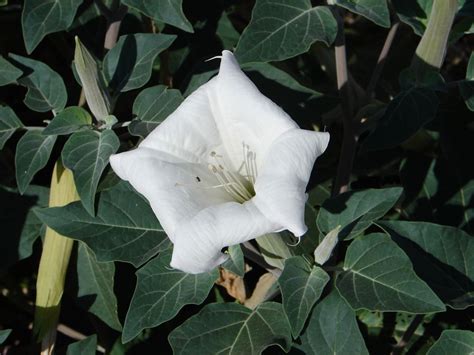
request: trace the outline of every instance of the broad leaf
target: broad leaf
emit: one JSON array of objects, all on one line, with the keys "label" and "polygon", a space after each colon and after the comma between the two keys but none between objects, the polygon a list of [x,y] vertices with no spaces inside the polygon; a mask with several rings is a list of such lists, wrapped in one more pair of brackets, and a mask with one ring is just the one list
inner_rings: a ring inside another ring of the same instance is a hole
[{"label": "broad leaf", "polygon": [[22,71],[17,68],[11,64],[5,59],[1,56],[0,57],[0,86],[9,85],[7,84],[15,83],[18,78],[22,75]]},{"label": "broad leaf", "polygon": [[104,73],[110,87],[116,91],[122,91],[123,92],[138,88],[146,84],[151,77],[153,62],[158,54],[169,47],[175,39],[176,35],[156,34],[150,34],[138,33],[140,34],[127,35],[121,36],[116,44],[107,54],[104,59]]},{"label": "broad leaf", "polygon": [[325,200],[319,212],[317,219],[317,224],[320,231],[326,234],[340,226],[339,239],[355,237],[367,228],[376,220],[384,216],[395,204],[399,198],[402,192],[402,188],[394,187],[395,188],[375,189],[370,189],[359,191],[352,191],[341,194],[333,198]]},{"label": "broad leaf", "polygon": [[170,267],[171,255],[171,251],[161,253],[161,254],[152,260],[139,270],[137,272],[137,285],[126,318],[122,338],[124,342],[128,342],[138,335],[143,329],[155,327],[175,317],[181,308],[187,304],[200,304],[205,300],[218,276],[217,269],[211,272],[194,275],[185,273]]},{"label": "broad leaf", "polygon": [[238,42],[240,35],[240,33],[235,29],[226,12],[223,12],[217,26],[216,34],[222,42],[224,50],[225,49],[233,51]]},{"label": "broad leaf", "polygon": [[469,60],[467,69],[466,74],[466,80],[459,83],[459,88],[462,95],[465,101],[467,107],[472,111],[474,111],[474,53],[472,53]]},{"label": "broad leaf", "polygon": [[60,75],[53,70],[47,65],[39,61],[12,54],[10,56],[16,65],[23,71],[24,75],[17,79],[18,83],[28,88],[27,94],[24,100],[25,104],[32,110],[40,112],[52,111],[57,113],[65,107],[67,100],[67,92],[63,80]]},{"label": "broad leaf", "polygon": [[356,239],[351,243],[347,251],[344,263],[344,272],[337,278],[337,288],[353,309],[363,309],[383,311],[397,311],[413,313],[427,313],[444,311],[445,307],[433,291],[415,274],[409,259],[403,251],[385,234],[370,234]]},{"label": "broad leaf", "polygon": [[15,160],[16,174],[16,180],[20,193],[24,192],[37,172],[43,168],[47,164],[53,147],[56,140],[56,136],[46,136],[42,135],[41,130],[31,130],[26,132],[19,141],[16,150]]},{"label": "broad leaf", "polygon": [[89,130],[74,133],[65,144],[62,153],[63,164],[68,168],[73,171],[76,187],[82,202],[86,210],[92,215],[94,214],[94,207],[95,195],[100,178],[105,168],[109,162],[109,157],[116,152],[120,144],[119,140],[115,133],[111,130],[106,130],[101,132]]},{"label": "broad leaf", "polygon": [[76,202],[63,207],[36,210],[38,217],[46,224],[63,235],[84,241],[94,252],[99,261],[122,261],[129,262],[137,267],[144,263],[157,253],[169,247],[169,241],[146,200],[137,193],[129,184],[122,182],[113,188],[102,192],[99,198],[96,217],[91,216],[84,208],[80,202]]},{"label": "broad leaf", "polygon": [[329,8],[321,6],[312,7],[310,0],[295,0],[290,3],[285,0],[257,0],[252,13],[252,19],[240,38],[235,54],[240,63],[277,61],[286,59],[297,55],[306,52],[315,41],[322,41],[328,45],[334,41],[337,31],[337,24]]},{"label": "broad leaf", "polygon": [[0,345],[3,344],[10,334],[12,330],[10,329],[6,329],[4,330],[0,330]]},{"label": "broad leaf", "polygon": [[369,354],[358,326],[355,313],[347,304],[345,300],[338,294],[337,290],[334,290],[318,304],[313,311],[308,325],[301,338],[302,344],[301,348],[307,354],[329,355],[346,354]]},{"label": "broad leaf", "polygon": [[329,279],[328,273],[316,266],[311,267],[307,261],[301,257],[293,257],[285,260],[285,266],[281,275],[278,280],[283,298],[283,307],[290,323],[294,339],[298,337],[312,308],[321,295],[323,290]]},{"label": "broad leaf", "polygon": [[45,135],[66,135],[85,128],[91,127],[92,122],[92,118],[87,111],[80,107],[73,106],[67,108],[63,110],[56,116],[53,119],[43,131],[42,133]]},{"label": "broad leaf", "polygon": [[96,335],[92,335],[88,337],[79,341],[73,343],[68,346],[66,355],[94,355],[96,354],[97,342],[97,337]]},{"label": "broad leaf", "polygon": [[0,150],[3,149],[6,142],[13,134],[19,128],[23,127],[22,123],[15,113],[10,107],[6,106],[0,106]]},{"label": "broad leaf", "polygon": [[75,15],[78,7],[84,1],[80,0],[25,0],[22,15],[22,23],[23,37],[28,54],[30,54],[47,34],[65,30],[72,24]]},{"label": "broad leaf", "polygon": [[146,15],[156,21],[166,23],[181,29],[187,32],[193,32],[193,28],[190,22],[186,18],[182,9],[182,0],[122,0],[123,3],[138,10]]},{"label": "broad leaf", "polygon": [[78,288],[78,299],[79,303],[86,307],[88,311],[94,314],[112,328],[118,331],[122,329],[118,316],[117,309],[117,301],[114,292],[114,279],[115,267],[113,262],[97,262],[95,255],[84,243],[80,243],[78,250],[77,262]]},{"label": "broad leaf", "polygon": [[443,331],[440,337],[427,353],[427,355],[444,355],[448,354],[465,355],[472,355],[474,352],[474,332],[466,330],[448,330]]},{"label": "broad leaf", "polygon": [[196,315],[190,318],[172,332],[168,338],[175,354],[216,354],[220,353],[231,354],[242,354],[257,355],[270,345],[278,345],[287,352],[291,343],[290,327],[280,303],[268,302],[259,305],[254,311],[238,304],[230,303],[208,304]]},{"label": "broad leaf", "polygon": [[229,255],[229,259],[223,264],[221,266],[239,276],[244,277],[245,271],[245,262],[243,253],[240,245],[232,245],[234,246],[229,246],[227,251]]},{"label": "broad leaf", "polygon": [[335,0],[336,4],[349,10],[353,12],[361,15],[367,18],[377,24],[384,27],[390,27],[390,16],[388,6],[386,0]]},{"label": "broad leaf", "polygon": [[378,121],[375,129],[369,136],[364,144],[364,148],[368,150],[378,150],[392,148],[397,146],[407,140],[429,122],[436,117],[439,100],[434,91],[428,88],[415,87],[402,92],[398,95],[390,102],[385,111]]},{"label": "broad leaf", "polygon": [[391,0],[397,14],[401,21],[407,24],[412,27],[415,33],[420,36],[424,33],[428,22],[429,15],[431,11],[433,0],[414,0],[410,1],[402,0]]},{"label": "broad leaf", "polygon": [[171,89],[167,89],[165,86],[159,85],[142,90],[133,103],[133,114],[137,116],[128,127],[131,134],[143,137],[145,137],[155,128],[179,106],[183,100],[181,93],[177,90]]},{"label": "broad leaf", "polygon": [[474,239],[463,231],[457,228],[422,222],[390,221],[381,221],[377,223],[388,231],[399,245],[410,257],[414,264],[415,270],[420,277],[425,280],[446,304],[457,309],[463,309],[474,304],[474,261],[472,257],[474,253]]}]

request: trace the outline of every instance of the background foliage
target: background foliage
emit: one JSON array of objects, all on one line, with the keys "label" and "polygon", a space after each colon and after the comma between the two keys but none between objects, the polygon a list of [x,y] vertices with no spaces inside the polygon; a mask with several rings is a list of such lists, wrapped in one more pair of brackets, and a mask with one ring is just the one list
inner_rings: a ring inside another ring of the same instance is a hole
[{"label": "background foliage", "polygon": [[[46,325],[56,335],[56,353],[79,354],[108,353],[115,354],[174,353],[210,353],[247,354],[283,352],[317,354],[471,354],[474,350],[471,309],[474,302],[474,166],[471,154],[474,150],[474,75],[473,36],[474,2],[469,0],[289,0],[145,0],[4,0],[0,2],[0,220],[2,226],[0,268],[0,347],[12,354],[36,353],[40,348],[31,329]],[[230,262],[208,274],[192,275],[169,269],[171,245],[145,199],[114,175],[108,164],[109,155],[132,148],[151,132],[192,92],[217,72],[218,61],[206,61],[224,49],[232,49],[245,71],[263,93],[285,109],[302,128],[329,131],[332,138],[327,152],[319,159],[309,185],[306,218],[310,230],[298,246],[290,246],[288,236],[229,248]],[[35,304],[35,294],[44,284],[38,270],[46,227],[75,240],[70,259],[56,264],[66,275],[59,320]],[[54,163],[58,161],[72,171],[80,200],[58,207],[48,202]],[[86,80],[80,62],[96,68]],[[281,257],[276,259],[261,252],[265,244]],[[81,88],[92,84],[94,96]]]}]

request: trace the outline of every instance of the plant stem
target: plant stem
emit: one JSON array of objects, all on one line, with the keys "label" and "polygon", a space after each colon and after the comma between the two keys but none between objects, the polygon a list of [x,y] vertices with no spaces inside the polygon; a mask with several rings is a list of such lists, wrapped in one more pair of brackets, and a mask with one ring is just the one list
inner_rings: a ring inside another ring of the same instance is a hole
[{"label": "plant stem", "polygon": [[387,35],[385,42],[378,58],[376,66],[373,72],[367,88],[367,97],[373,97],[376,86],[384,67],[388,53],[395,37],[400,24],[399,22],[395,22],[392,26]]},{"label": "plant stem", "polygon": [[423,320],[424,319],[424,315],[418,314],[413,319],[409,326],[400,340],[394,347],[392,353],[391,351],[391,355],[398,355],[402,354],[405,347],[409,342],[416,330]]}]

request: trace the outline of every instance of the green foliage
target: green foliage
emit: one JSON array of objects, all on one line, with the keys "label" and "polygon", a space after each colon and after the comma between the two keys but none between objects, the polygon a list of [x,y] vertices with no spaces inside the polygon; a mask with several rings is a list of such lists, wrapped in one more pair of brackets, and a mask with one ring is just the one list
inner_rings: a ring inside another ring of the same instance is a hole
[{"label": "green foliage", "polygon": [[368,354],[368,352],[361,334],[359,330],[354,311],[347,304],[343,298],[334,290],[330,295],[326,297],[314,308],[308,325],[302,337],[302,349],[305,353],[330,354]]},{"label": "green foliage", "polygon": [[0,150],[2,149],[8,139],[12,136],[15,131],[23,126],[20,120],[15,113],[10,107],[6,106],[0,106]]},{"label": "green foliage", "polygon": [[367,18],[380,26],[386,27],[390,27],[390,16],[386,0],[335,0],[336,4],[349,10],[353,12],[361,15]]},{"label": "green foliage", "polygon": [[92,121],[92,117],[87,111],[80,107],[71,106],[63,110],[56,116],[54,118],[42,132],[43,135],[67,135],[73,133],[82,129],[86,129],[91,127]]},{"label": "green foliage", "polygon": [[95,335],[91,335],[91,336],[71,344],[68,346],[66,355],[92,355],[96,354],[97,340],[97,336]]},{"label": "green foliage", "polygon": [[383,311],[398,311],[414,313],[424,313],[445,311],[444,306],[433,291],[415,274],[409,259],[401,249],[384,234],[370,234],[356,239],[348,248],[344,263],[344,272],[338,277],[337,288],[353,309],[363,309]]},{"label": "green foliage", "polygon": [[252,19],[248,26],[242,34],[235,53],[240,63],[273,61],[286,59],[305,52],[316,41],[322,41],[328,45],[334,41],[337,30],[337,24],[328,7],[312,7],[310,0],[296,0],[289,3],[284,0],[273,1],[267,0],[258,0],[252,12]]},{"label": "green foliage", "polygon": [[50,208],[35,211],[39,218],[46,224],[61,234],[83,241],[93,250],[99,262],[114,261],[122,261],[129,262],[138,267],[160,251],[169,248],[169,242],[162,228],[145,199],[139,195],[127,183],[120,183],[113,188],[102,192],[99,199],[95,217],[90,215],[80,202],[76,202],[63,207]]},{"label": "green foliage", "polygon": [[6,329],[4,330],[0,330],[0,345],[7,339],[10,334],[12,330],[10,329]]},{"label": "green foliage", "polygon": [[290,327],[280,303],[267,302],[260,305],[253,311],[241,305],[229,303],[221,304],[210,304],[204,307],[200,313],[192,317],[170,334],[169,340],[174,352],[180,354],[213,353],[242,354],[260,354],[266,347],[276,344],[288,352],[291,341]]},{"label": "green foliage", "polygon": [[185,304],[201,304],[207,296],[218,276],[217,269],[209,273],[205,273],[194,275],[184,273],[178,270],[170,269],[169,265],[171,258],[171,252],[164,252],[152,260],[137,272],[137,285],[126,318],[122,338],[125,343],[135,338],[143,329],[154,327],[159,325],[174,317]]},{"label": "green foliage", "polygon": [[233,245],[228,248],[228,252],[229,258],[222,266],[223,268],[228,270],[239,276],[244,277],[245,271],[245,262],[243,253],[240,245]]},{"label": "green foliage", "polygon": [[0,86],[8,85],[9,84],[13,83],[22,75],[22,71],[17,68],[1,56],[0,57]]},{"label": "green foliage", "polygon": [[430,355],[454,354],[465,355],[471,354],[474,350],[474,333],[470,331],[458,330],[444,330],[437,342],[430,349],[427,354]]}]

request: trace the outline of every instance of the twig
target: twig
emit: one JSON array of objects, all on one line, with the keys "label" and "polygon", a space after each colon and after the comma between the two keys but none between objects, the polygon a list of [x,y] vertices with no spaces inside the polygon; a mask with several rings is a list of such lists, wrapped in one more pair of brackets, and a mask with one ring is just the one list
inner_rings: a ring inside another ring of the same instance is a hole
[{"label": "twig", "polygon": [[409,342],[411,338],[414,334],[416,330],[423,320],[424,319],[424,315],[417,314],[413,319],[409,326],[400,340],[393,348],[391,355],[398,355],[402,354],[405,347]]},{"label": "twig", "polygon": [[[58,324],[57,329],[57,331],[73,339],[78,340],[82,340],[86,338],[87,336],[63,324]],[[97,350],[101,353],[105,353],[105,348],[99,345],[97,345]]]},{"label": "twig", "polygon": [[388,53],[390,49],[395,37],[400,24],[397,20],[392,26],[387,35],[385,42],[378,58],[377,63],[373,72],[367,88],[367,97],[373,97],[374,91],[376,86],[384,67]]},{"label": "twig", "polygon": [[349,182],[354,160],[357,138],[354,127],[354,123],[352,118],[353,114],[353,109],[350,103],[351,102],[348,81],[348,74],[346,54],[344,30],[343,21],[337,9],[333,8],[333,13],[338,23],[338,31],[335,43],[335,57],[336,63],[337,85],[341,100],[341,104],[343,115],[343,126],[344,132],[340,158],[332,194],[334,196],[348,190]]}]

